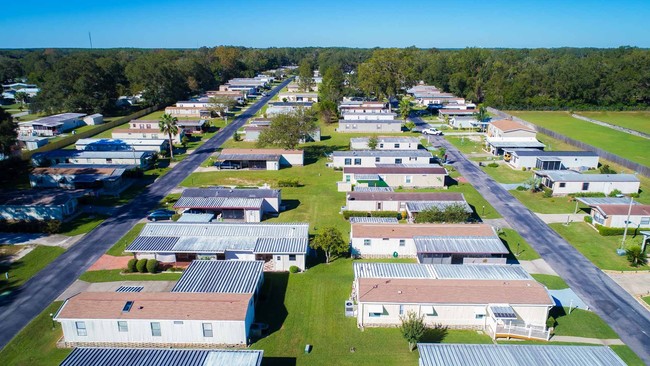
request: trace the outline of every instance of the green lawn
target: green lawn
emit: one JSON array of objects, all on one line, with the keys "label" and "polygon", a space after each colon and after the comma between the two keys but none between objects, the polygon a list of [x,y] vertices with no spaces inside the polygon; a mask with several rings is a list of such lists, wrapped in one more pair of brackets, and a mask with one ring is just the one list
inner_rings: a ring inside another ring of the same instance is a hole
[{"label": "green lawn", "polygon": [[625,345],[613,345],[609,347],[629,366],[644,366],[645,364],[634,351]]},{"label": "green lawn", "polygon": [[510,252],[509,257],[510,259],[525,260],[532,260],[541,258],[537,252],[522,238],[518,232],[512,229],[506,228],[501,228],[499,235],[502,241],[508,248]]},{"label": "green lawn", "polygon": [[[0,292],[10,289],[17,288],[23,284],[65,251],[62,247],[38,246],[20,259],[9,264],[0,264],[0,273],[3,274],[0,278]],[[6,281],[4,273],[9,272],[9,279]]]},{"label": "green lawn", "polygon": [[575,210],[575,202],[572,202],[573,198],[565,196],[561,197],[554,197],[546,198],[543,196],[543,192],[536,192],[534,193],[529,190],[525,191],[512,190],[508,191],[525,206],[535,213],[550,214],[554,213],[559,214],[565,213],[568,214],[573,214]]},{"label": "green lawn", "polygon": [[81,280],[94,283],[103,282],[130,281],[175,281],[179,279],[182,273],[178,272],[172,273],[142,274],[137,273],[131,274],[122,274],[120,269],[114,270],[105,270],[89,271],[82,274],[79,278]]},{"label": "green lawn", "polygon": [[569,288],[569,287],[566,283],[561,277],[552,275],[540,274],[530,274],[534,279],[539,282],[546,286],[550,290],[559,290]]},{"label": "green lawn", "polygon": [[102,223],[107,217],[102,215],[96,215],[84,214],[71,221],[65,222],[61,225],[60,234],[68,236],[74,236],[87,233],[91,231],[96,227]]},{"label": "green lawn", "polygon": [[125,253],[126,246],[130,244],[139,234],[145,224],[143,223],[138,223],[130,230],[115,244],[108,250],[106,254],[117,256],[131,256],[133,253]]},{"label": "green lawn", "polygon": [[577,112],[577,114],[604,122],[638,131],[648,133],[648,127],[650,127],[650,111],[636,111],[624,112],[602,111],[591,111],[587,112]]},{"label": "green lawn", "polygon": [[488,153],[483,150],[484,144],[482,141],[478,141],[472,140],[478,137],[482,140],[482,137],[478,136],[472,136],[471,138],[468,136],[445,136],[445,139],[448,141],[464,154],[483,153],[483,154]]},{"label": "green lawn", "polygon": [[602,339],[617,339],[618,336],[599,316],[592,312],[579,309],[575,309],[568,313],[569,307],[560,308],[556,307],[551,309],[550,316],[555,317],[557,324],[554,330],[554,334],[558,336],[572,336]]},{"label": "green lawn", "polygon": [[520,183],[524,182],[532,177],[534,173],[530,171],[524,171],[511,168],[508,164],[502,163],[497,167],[483,166],[481,169],[489,175],[496,181],[500,183]]},{"label": "green lawn", "polygon": [[[601,236],[588,224],[584,222],[575,222],[566,227],[564,224],[550,224],[549,226],[557,232],[594,264],[601,269],[622,271],[637,270],[637,268],[631,267],[625,256],[617,256],[616,251],[621,245],[622,236]],[[627,236],[626,243],[626,247],[633,244],[640,245],[643,236],[634,236],[632,232]],[[641,269],[648,269],[646,267]]]},{"label": "green lawn", "polygon": [[[366,328],[363,332],[356,327],[356,318],[345,318],[341,306],[350,294],[350,288],[353,277],[351,259],[341,259],[328,265],[320,264],[301,274],[271,273],[266,274],[264,288],[261,298],[257,319],[270,325],[271,334],[251,345],[255,349],[263,349],[266,357],[296,358],[296,364],[307,365],[394,365],[417,364],[418,352],[409,352],[405,341],[397,328]],[[429,332],[424,342],[466,343],[491,343],[490,337],[480,334],[475,331],[462,331],[450,330],[443,338],[440,333]],[[311,354],[303,354],[306,343],[314,346]],[[350,353],[352,347],[357,351]]]},{"label": "green lawn", "polygon": [[62,335],[61,324],[52,321],[50,314],[56,312],[63,302],[58,301],[53,303],[34,319],[0,351],[0,359],[5,366],[14,366],[59,365],[63,360],[72,350],[56,348],[56,343]]},{"label": "green lawn", "polygon": [[650,305],[650,296],[646,296],[642,298],[643,300],[644,301],[648,304]]},{"label": "green lawn", "polygon": [[533,112],[528,111],[524,112],[515,111],[513,112],[507,112],[530,122],[584,142],[593,146],[598,147],[630,160],[637,162],[646,166],[650,166],[650,154],[648,154],[648,141],[647,139],[616,130],[573,118],[566,112],[541,112],[537,111]]}]

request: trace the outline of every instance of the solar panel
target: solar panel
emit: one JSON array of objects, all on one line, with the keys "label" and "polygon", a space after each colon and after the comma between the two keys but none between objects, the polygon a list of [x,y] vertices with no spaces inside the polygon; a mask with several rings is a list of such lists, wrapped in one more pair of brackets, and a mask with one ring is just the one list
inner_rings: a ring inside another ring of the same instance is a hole
[{"label": "solar panel", "polygon": [[117,292],[140,292],[142,291],[144,287],[142,286],[120,286],[114,291]]},{"label": "solar panel", "polygon": [[509,306],[494,306],[490,308],[495,317],[499,319],[517,319],[517,316],[513,309]]},{"label": "solar panel", "polygon": [[133,301],[127,301],[122,310],[122,312],[129,312],[133,305]]}]

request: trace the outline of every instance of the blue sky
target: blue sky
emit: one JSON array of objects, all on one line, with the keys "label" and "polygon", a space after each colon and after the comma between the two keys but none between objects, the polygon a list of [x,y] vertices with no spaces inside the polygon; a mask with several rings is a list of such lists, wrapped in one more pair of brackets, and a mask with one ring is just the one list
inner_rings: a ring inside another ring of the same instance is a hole
[{"label": "blue sky", "polygon": [[116,1],[19,0],[3,2],[0,13],[0,48],[63,47],[89,47],[88,32],[92,33],[93,46],[97,48],[127,47],[164,48],[191,48],[203,46],[238,45],[251,47],[294,46],[395,47],[415,46],[424,48],[503,47],[616,47],[624,45],[650,47],[650,1],[596,1],[576,0],[554,1],[507,1],[503,0],[465,1],[355,1],[351,0],[309,1],[278,0],[270,1],[208,1],[150,0]]}]

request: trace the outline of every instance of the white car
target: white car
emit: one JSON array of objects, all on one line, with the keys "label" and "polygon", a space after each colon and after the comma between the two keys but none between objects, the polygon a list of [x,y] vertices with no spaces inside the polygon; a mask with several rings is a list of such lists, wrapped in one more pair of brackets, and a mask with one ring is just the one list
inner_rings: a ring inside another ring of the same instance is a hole
[{"label": "white car", "polygon": [[429,128],[422,130],[422,134],[429,135],[442,135],[442,131],[439,130],[435,128]]}]

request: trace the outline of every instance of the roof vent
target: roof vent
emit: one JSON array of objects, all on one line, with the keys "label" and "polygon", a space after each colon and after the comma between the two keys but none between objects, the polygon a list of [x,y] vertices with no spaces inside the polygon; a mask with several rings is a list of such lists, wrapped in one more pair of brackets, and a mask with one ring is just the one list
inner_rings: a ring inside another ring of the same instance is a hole
[{"label": "roof vent", "polygon": [[127,301],[124,306],[122,310],[122,312],[126,313],[130,312],[131,309],[133,305],[133,301]]},{"label": "roof vent", "polygon": [[400,290],[398,290],[398,294],[402,294],[402,291]]}]

